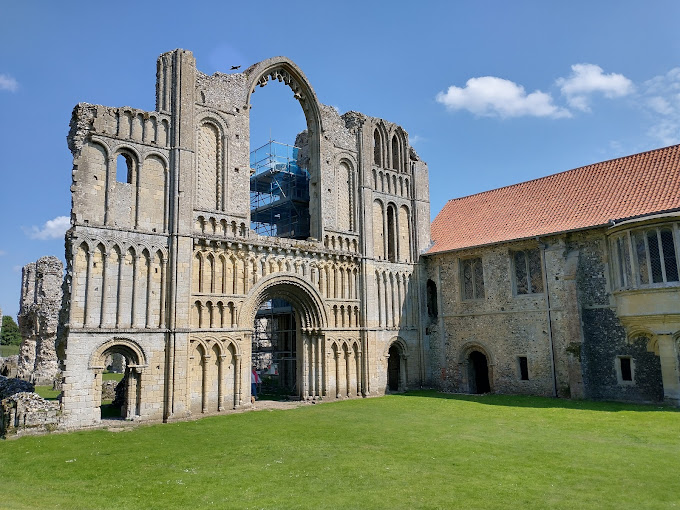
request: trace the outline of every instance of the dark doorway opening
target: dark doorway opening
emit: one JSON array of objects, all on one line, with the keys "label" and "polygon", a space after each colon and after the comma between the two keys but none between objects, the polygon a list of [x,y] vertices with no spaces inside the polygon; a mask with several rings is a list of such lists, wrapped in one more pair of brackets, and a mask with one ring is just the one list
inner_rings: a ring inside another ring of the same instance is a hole
[{"label": "dark doorway opening", "polygon": [[490,391],[488,364],[486,356],[482,353],[478,351],[473,351],[469,356],[469,376],[470,392],[478,394],[489,393]]},{"label": "dark doorway opening", "polygon": [[270,399],[286,398],[291,395],[295,395],[297,390],[296,366],[297,362],[297,327],[293,308],[287,301],[280,299],[273,299],[262,304],[256,314],[252,342],[252,365],[260,376],[261,385],[258,389],[258,398]]},{"label": "dark doorway opening", "polygon": [[388,354],[388,389],[391,391],[399,391],[400,365],[401,362],[399,349],[394,345],[390,347]]}]

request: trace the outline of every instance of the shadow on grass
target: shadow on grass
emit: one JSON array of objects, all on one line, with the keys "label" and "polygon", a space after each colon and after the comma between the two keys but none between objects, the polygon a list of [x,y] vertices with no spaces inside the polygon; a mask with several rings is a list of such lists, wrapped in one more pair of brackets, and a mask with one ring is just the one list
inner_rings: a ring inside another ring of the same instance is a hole
[{"label": "shadow on grass", "polygon": [[657,412],[662,411],[680,412],[678,408],[663,403],[645,404],[638,404],[606,401],[574,400],[544,397],[513,395],[484,394],[480,395],[443,393],[433,390],[413,390],[395,396],[403,398],[431,398],[473,402],[486,405],[514,407],[541,408],[554,408],[610,412],[630,411],[635,412]]}]

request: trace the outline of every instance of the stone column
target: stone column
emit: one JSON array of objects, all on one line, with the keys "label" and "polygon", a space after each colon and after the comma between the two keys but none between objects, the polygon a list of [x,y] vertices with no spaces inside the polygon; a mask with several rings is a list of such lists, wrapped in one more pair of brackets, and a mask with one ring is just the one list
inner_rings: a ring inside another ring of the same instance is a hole
[{"label": "stone column", "polygon": [[133,261],[133,272],[131,298],[131,327],[135,328],[139,327],[138,320],[138,309],[139,291],[138,287],[139,267],[140,257],[136,252]]},{"label": "stone column", "polygon": [[94,255],[94,250],[88,248],[87,257],[86,290],[84,313],[84,323],[85,327],[93,326],[93,313],[92,313],[94,293],[93,271]]},{"label": "stone column", "polygon": [[106,286],[107,286],[107,273],[108,275],[107,264],[108,255],[105,251],[102,255],[102,284],[101,282],[102,291],[99,327],[103,327],[109,322],[106,320],[107,304],[107,300],[108,294]]},{"label": "stone column", "polygon": [[407,380],[406,369],[407,358],[403,354],[399,354],[400,359],[399,374],[399,391],[406,391],[407,388],[406,385]]},{"label": "stone column", "polygon": [[309,395],[309,354],[308,349],[309,341],[307,333],[302,333],[302,357],[303,355],[302,364],[301,385],[300,390],[301,398],[306,399]]},{"label": "stone column", "polygon": [[152,275],[153,263],[154,257],[149,253],[147,268],[146,298],[145,321],[145,327],[149,328],[153,327],[151,323],[151,314],[152,280]]},{"label": "stone column", "polygon": [[218,365],[218,411],[224,411],[224,406],[225,388],[226,382],[224,379],[224,363],[227,355],[220,355]]},{"label": "stone column", "polygon": [[317,394],[316,382],[317,380],[317,366],[316,359],[317,353],[316,338],[314,335],[310,335],[309,340],[309,347],[310,369],[310,395],[313,399]]},{"label": "stone column", "polygon": [[209,355],[204,355],[201,362],[202,368],[202,412],[206,414],[207,408],[207,402],[208,398],[207,391],[207,376],[208,368],[210,357]]},{"label": "stone column", "polygon": [[321,337],[317,335],[315,338],[316,352],[316,395],[321,398],[323,394],[322,384],[323,370],[322,343]]},{"label": "stone column", "polygon": [[680,404],[680,377],[678,363],[678,347],[677,342],[670,334],[663,334],[657,336],[664,392],[664,399],[675,405]]},{"label": "stone column", "polygon": [[163,257],[160,262],[161,264],[161,271],[160,294],[160,300],[159,323],[159,327],[165,328],[165,321],[166,295],[166,266],[167,262],[165,258]]},{"label": "stone column", "polygon": [[235,394],[234,399],[234,407],[237,407],[241,405],[243,400],[242,391],[242,377],[241,354],[235,354],[235,378],[236,382],[234,390]]}]

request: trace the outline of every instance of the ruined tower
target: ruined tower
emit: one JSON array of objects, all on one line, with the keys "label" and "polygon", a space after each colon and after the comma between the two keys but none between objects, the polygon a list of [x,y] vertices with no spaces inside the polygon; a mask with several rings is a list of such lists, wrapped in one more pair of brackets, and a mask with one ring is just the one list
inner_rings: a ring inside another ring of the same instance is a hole
[{"label": "ruined tower", "polygon": [[[71,228],[67,234],[67,306],[63,410],[66,427],[88,426],[100,421],[101,378],[106,358],[115,353],[126,357],[126,418],[137,420],[172,420],[250,405],[250,378],[256,323],[267,310],[290,310],[289,318],[263,324],[285,324],[285,340],[281,340],[268,368],[292,394],[303,399],[330,399],[374,395],[419,385],[428,377],[420,321],[423,312],[419,255],[429,244],[429,198],[427,166],[410,146],[407,133],[400,126],[355,112],[343,114],[319,102],[304,73],[290,60],[280,56],[253,65],[241,73],[206,75],[197,70],[192,52],[178,49],[158,57],[155,112],[80,103],[74,110],[68,140],[74,157]],[[249,133],[251,93],[274,79],[289,87],[302,108],[308,126],[285,161],[270,153],[271,161],[259,169]],[[260,193],[269,193],[268,202],[252,201]]]},{"label": "ruined tower", "polygon": [[51,385],[59,371],[57,355],[55,347],[62,297],[63,264],[56,256],[41,257],[37,262],[28,264],[22,268],[22,285],[18,321],[21,332],[22,340],[19,357],[18,376],[37,385]]}]

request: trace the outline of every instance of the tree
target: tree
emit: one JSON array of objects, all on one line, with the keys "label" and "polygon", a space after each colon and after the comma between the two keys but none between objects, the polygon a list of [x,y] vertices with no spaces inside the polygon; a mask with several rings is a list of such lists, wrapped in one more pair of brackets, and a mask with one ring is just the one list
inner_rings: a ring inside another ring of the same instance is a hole
[{"label": "tree", "polygon": [[2,328],[0,334],[0,344],[5,345],[20,345],[22,340],[21,334],[18,326],[14,320],[11,316],[6,315],[2,317]]}]

